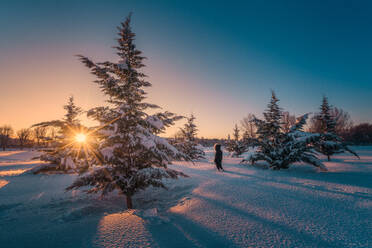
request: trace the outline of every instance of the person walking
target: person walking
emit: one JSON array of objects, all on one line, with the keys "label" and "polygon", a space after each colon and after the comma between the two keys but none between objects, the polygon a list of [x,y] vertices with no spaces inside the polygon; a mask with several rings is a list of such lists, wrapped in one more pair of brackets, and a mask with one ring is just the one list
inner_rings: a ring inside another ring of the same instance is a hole
[{"label": "person walking", "polygon": [[215,155],[214,162],[216,165],[218,171],[224,171],[223,167],[222,166],[222,162],[223,154],[221,148],[221,144],[216,143],[214,146],[215,151]]}]

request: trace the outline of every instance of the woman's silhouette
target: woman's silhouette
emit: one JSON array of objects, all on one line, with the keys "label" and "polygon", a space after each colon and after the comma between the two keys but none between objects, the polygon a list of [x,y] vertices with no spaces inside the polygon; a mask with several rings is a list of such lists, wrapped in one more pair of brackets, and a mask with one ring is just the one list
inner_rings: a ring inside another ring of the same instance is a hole
[{"label": "woman's silhouette", "polygon": [[224,171],[224,169],[222,167],[222,162],[223,154],[221,149],[221,145],[217,143],[217,144],[214,145],[214,147],[216,154],[215,152],[215,157],[214,161],[219,172],[220,171]]}]

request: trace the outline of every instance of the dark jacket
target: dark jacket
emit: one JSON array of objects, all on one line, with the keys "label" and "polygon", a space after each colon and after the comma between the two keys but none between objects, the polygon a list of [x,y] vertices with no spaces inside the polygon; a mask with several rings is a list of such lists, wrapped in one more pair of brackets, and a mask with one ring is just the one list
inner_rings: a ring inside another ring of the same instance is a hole
[{"label": "dark jacket", "polygon": [[222,161],[223,155],[221,149],[221,147],[220,146],[216,146],[216,150],[214,162],[217,163],[221,163]]}]

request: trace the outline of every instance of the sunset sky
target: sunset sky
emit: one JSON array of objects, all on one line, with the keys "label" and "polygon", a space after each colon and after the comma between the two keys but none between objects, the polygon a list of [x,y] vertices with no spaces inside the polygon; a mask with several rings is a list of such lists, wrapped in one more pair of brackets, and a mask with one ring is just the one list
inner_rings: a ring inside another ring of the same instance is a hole
[{"label": "sunset sky", "polygon": [[[225,137],[240,120],[248,113],[260,114],[266,107],[271,90],[275,90],[283,108],[294,114],[300,114],[317,111],[323,95],[328,95],[330,103],[349,112],[356,123],[372,121],[372,1],[172,1],[6,1],[0,2],[0,125],[9,124],[16,129],[27,127],[38,122],[61,118],[64,113],[63,106],[70,95],[74,96],[77,104],[86,110],[104,103],[104,98],[89,72],[73,55],[82,54],[97,61],[106,60],[118,61],[111,46],[115,45],[116,27],[132,10],[133,14],[132,22],[133,30],[137,35],[136,44],[147,58],[145,71],[153,85],[149,92],[149,102],[155,103],[170,111],[183,115],[195,114],[200,136],[209,137]],[[172,128],[166,135],[173,135],[177,128]]]}]

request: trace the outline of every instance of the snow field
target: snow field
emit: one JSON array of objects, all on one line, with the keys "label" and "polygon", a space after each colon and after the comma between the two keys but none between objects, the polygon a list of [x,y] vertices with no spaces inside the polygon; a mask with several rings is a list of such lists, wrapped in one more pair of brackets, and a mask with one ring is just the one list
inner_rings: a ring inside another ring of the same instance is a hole
[{"label": "snow field", "polygon": [[208,160],[194,163],[175,162],[170,168],[182,171],[191,177],[177,180],[166,180],[167,190],[150,188],[136,195],[133,200],[135,210],[126,210],[124,196],[112,194],[102,199],[95,195],[86,195],[80,190],[65,192],[64,188],[71,184],[77,175],[33,175],[26,171],[41,162],[32,160],[38,153],[31,151],[0,152],[0,247],[372,247],[372,147],[353,147],[360,154],[361,160],[347,154],[335,155],[330,163],[323,160],[329,171],[321,172],[309,165],[295,165],[287,170],[277,171],[265,170],[239,164],[240,159],[225,157],[223,163],[226,172],[217,172],[211,161],[214,152],[210,149],[205,150]]}]

